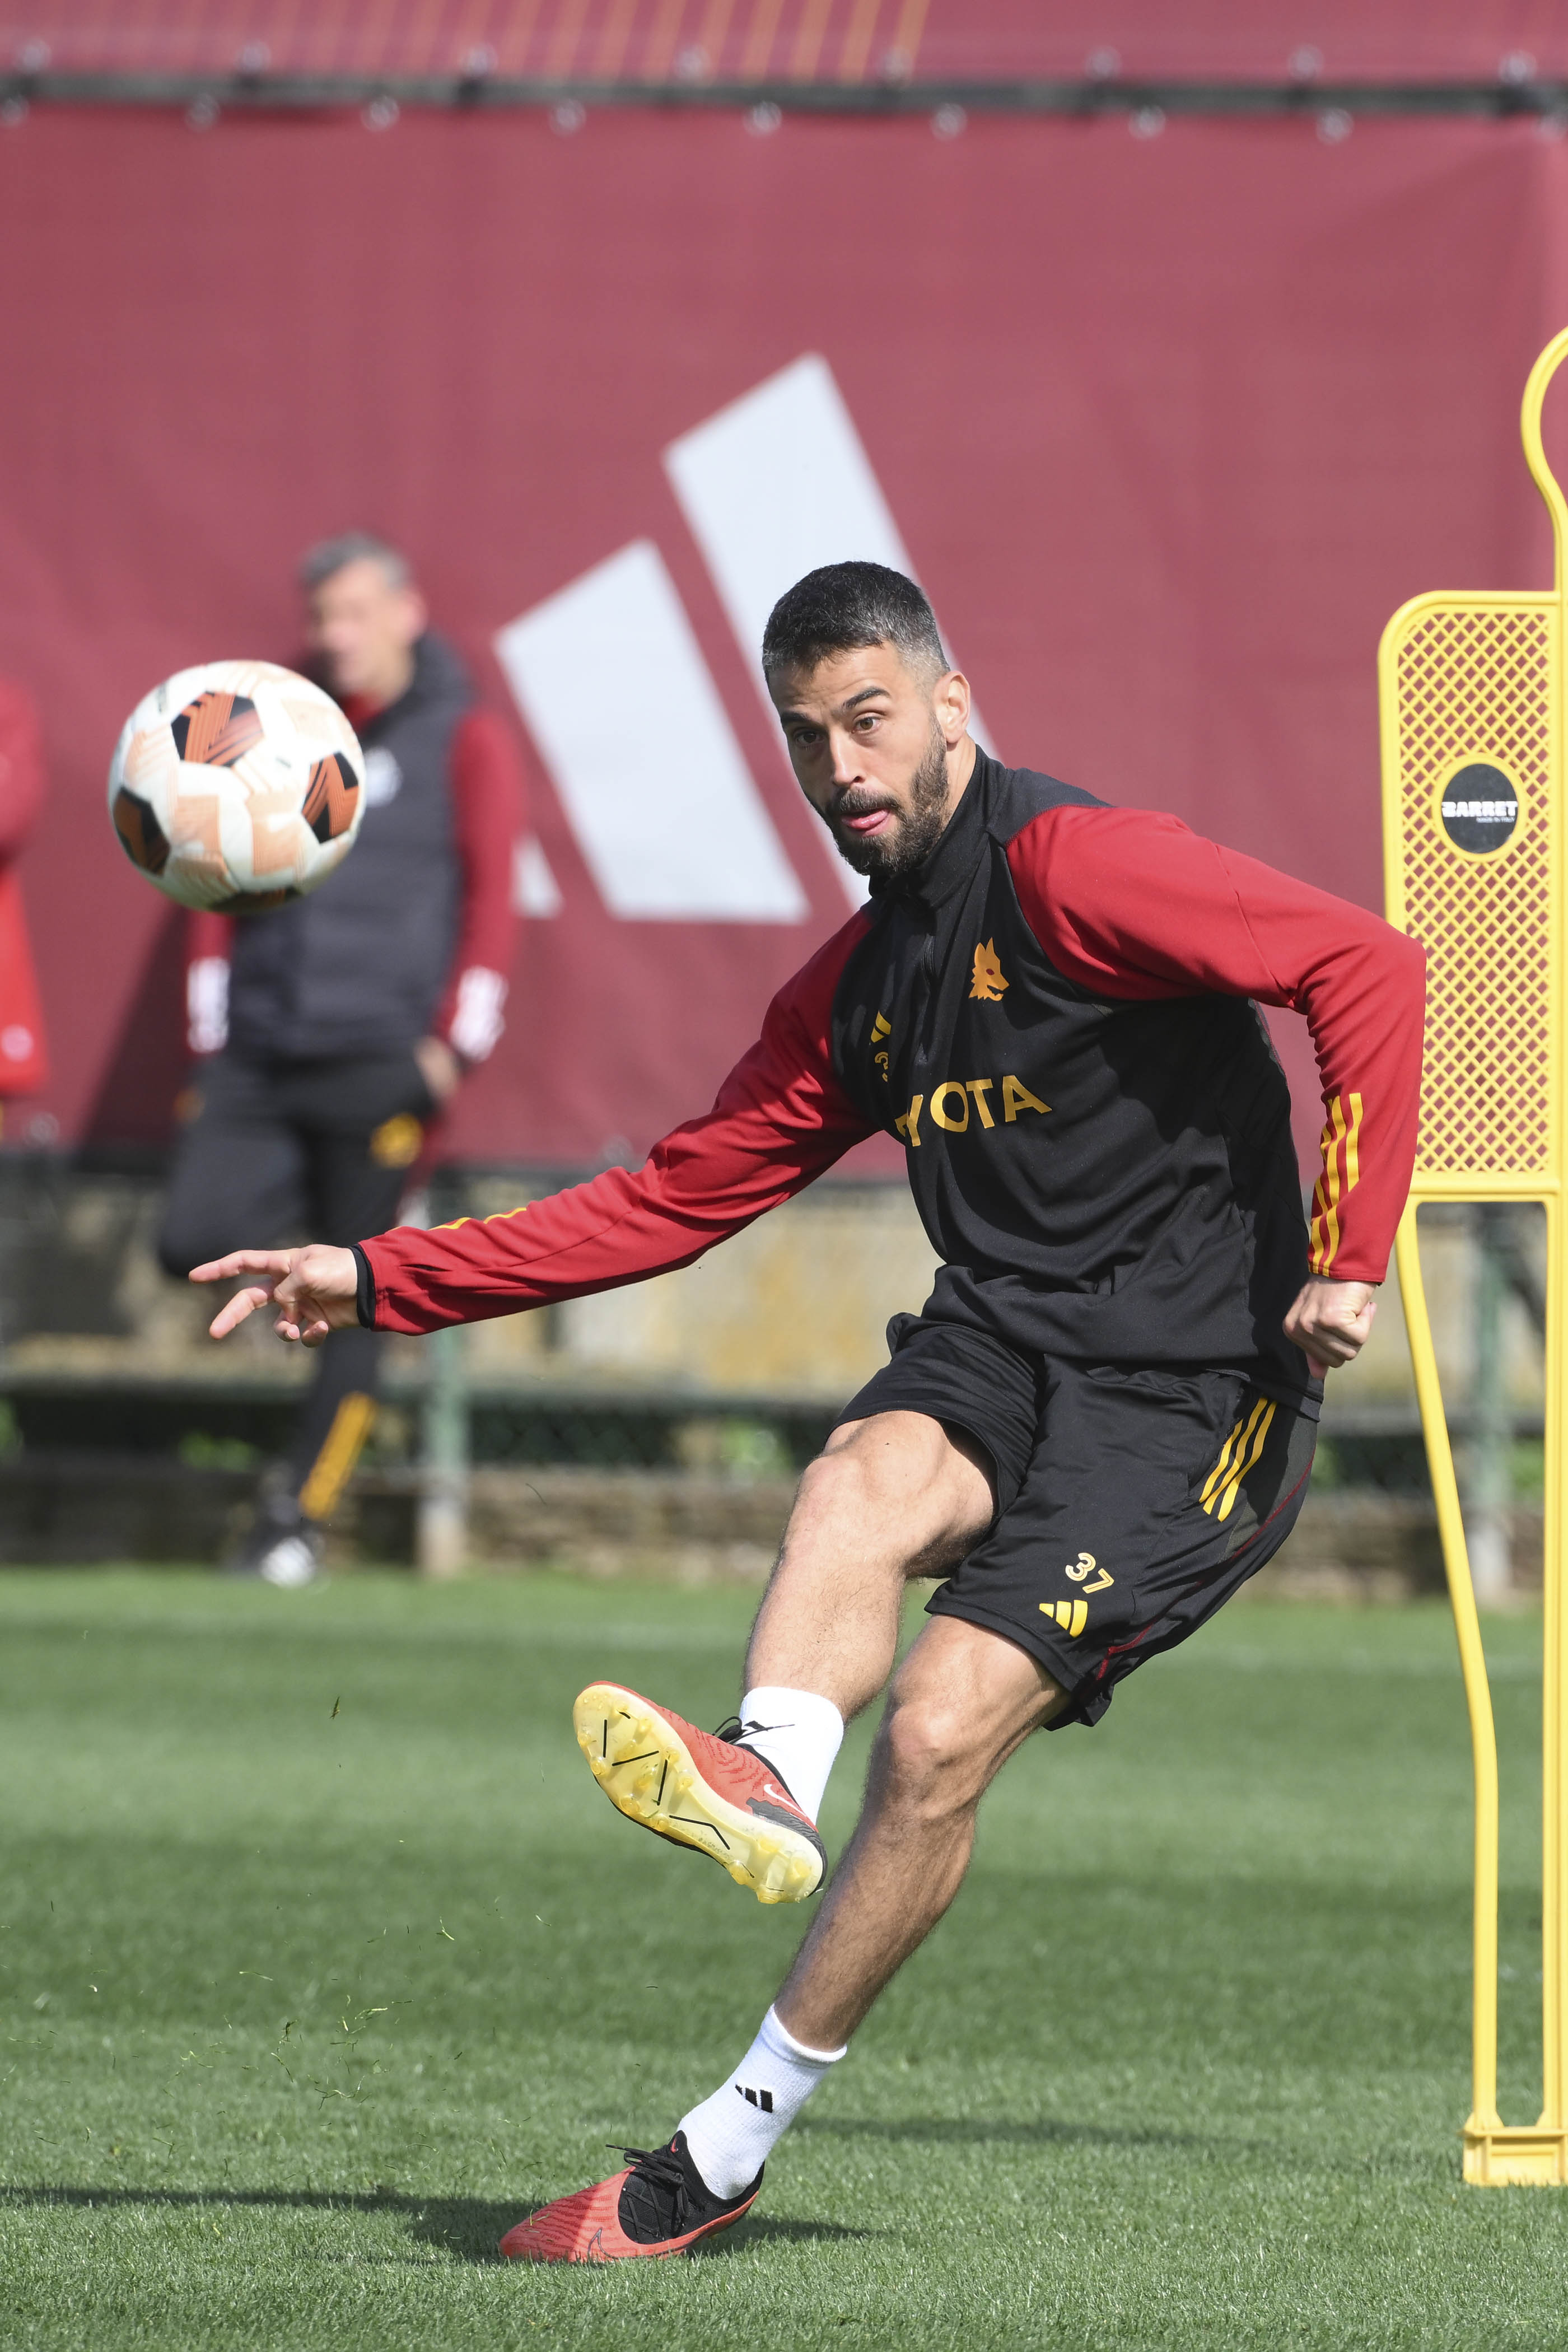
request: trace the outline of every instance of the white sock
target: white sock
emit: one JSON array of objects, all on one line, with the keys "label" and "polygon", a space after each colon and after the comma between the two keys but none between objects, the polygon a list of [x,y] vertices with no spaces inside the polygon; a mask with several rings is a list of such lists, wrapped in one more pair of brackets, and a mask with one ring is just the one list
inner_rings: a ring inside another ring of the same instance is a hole
[{"label": "white sock", "polygon": [[761,1757],[781,1778],[794,1801],[816,1823],[827,1781],[844,1736],[844,1719],[831,1702],[815,1693],[776,1686],[762,1686],[745,1692],[741,1711],[742,1730],[737,1742]]},{"label": "white sock", "polygon": [[790,2036],[771,2007],[752,2044],[740,2066],[719,2090],[683,2117],[680,2126],[697,2169],[710,2190],[722,2200],[736,2197],[752,2182],[778,2141],[828,2070],[847,2053],[845,2049],[824,2053],[808,2049]]}]

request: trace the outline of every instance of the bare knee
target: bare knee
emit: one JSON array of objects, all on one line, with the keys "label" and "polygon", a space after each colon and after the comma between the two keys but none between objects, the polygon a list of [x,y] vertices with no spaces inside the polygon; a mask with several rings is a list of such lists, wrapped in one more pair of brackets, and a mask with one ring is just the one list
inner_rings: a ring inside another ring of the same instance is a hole
[{"label": "bare knee", "polygon": [[966,1486],[975,1476],[989,1493],[994,1480],[990,1458],[984,1448],[967,1433],[924,1412],[899,1410],[871,1414],[863,1419],[840,1423],[828,1436],[817,1465],[852,1467],[868,1482],[892,1481],[904,1487],[952,1480]]},{"label": "bare knee", "polygon": [[865,1491],[865,1472],[861,1461],[847,1448],[833,1446],[830,1439],[828,1449],[807,1464],[801,1479],[795,1507],[816,1513],[837,1507],[841,1499],[850,1503]]},{"label": "bare knee", "polygon": [[1001,1766],[1032,1731],[1057,1717],[1065,1702],[1063,1692],[1034,1658],[1011,1642],[952,1616],[939,1615],[927,1626],[895,1680],[879,1734],[872,1784],[880,1805],[928,1823],[972,1811]]},{"label": "bare knee", "polygon": [[875,1772],[889,1801],[925,1822],[944,1818],[974,1805],[989,1775],[979,1769],[973,1725],[957,1706],[933,1695],[900,1698],[895,1690],[878,1737]]},{"label": "bare knee", "polygon": [[839,1425],[803,1476],[795,1514],[803,1526],[828,1519],[898,1533],[893,1549],[902,1551],[909,1573],[929,1559],[932,1567],[949,1564],[976,1539],[994,1516],[994,1501],[989,1460],[974,1442],[925,1414],[899,1412]]}]

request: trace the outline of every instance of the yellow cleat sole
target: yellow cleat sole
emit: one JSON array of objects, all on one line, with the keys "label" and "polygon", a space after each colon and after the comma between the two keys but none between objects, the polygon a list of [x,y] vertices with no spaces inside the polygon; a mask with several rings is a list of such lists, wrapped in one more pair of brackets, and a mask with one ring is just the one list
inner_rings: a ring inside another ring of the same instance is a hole
[{"label": "yellow cleat sole", "polygon": [[647,1830],[713,1857],[738,1885],[751,1889],[763,1904],[799,1902],[815,1892],[822,1880],[822,1857],[805,1837],[731,1803],[708,1786],[685,1742],[670,1722],[624,1687],[605,1683],[588,1686],[573,1706],[574,1734],[596,1780],[617,1810]]}]

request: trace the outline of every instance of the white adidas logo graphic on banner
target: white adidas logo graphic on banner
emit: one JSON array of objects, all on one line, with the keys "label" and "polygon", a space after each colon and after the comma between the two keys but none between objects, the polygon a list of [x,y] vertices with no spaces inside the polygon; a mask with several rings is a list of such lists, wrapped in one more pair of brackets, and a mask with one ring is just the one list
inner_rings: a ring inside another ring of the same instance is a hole
[{"label": "white adidas logo graphic on banner", "polygon": [[[655,544],[634,541],[502,629],[494,640],[499,660],[551,774],[578,845],[609,912],[622,919],[798,924],[808,916],[808,900],[756,784],[673,580]],[[828,364],[807,354],[669,446],[663,457],[668,478],[765,704],[756,650],[775,598],[806,571],[852,556],[913,573],[909,555]],[[558,914],[561,894],[537,841],[520,850],[514,895],[525,914]],[[862,903],[865,885],[834,855],[825,835],[824,846],[852,905]]]}]

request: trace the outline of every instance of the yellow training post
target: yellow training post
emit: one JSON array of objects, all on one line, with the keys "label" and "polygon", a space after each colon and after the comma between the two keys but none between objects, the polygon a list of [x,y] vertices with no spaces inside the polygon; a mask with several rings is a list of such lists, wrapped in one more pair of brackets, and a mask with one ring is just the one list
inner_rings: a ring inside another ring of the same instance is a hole
[{"label": "yellow training post", "polygon": [[[1397,1262],[1470,1719],[1476,1788],[1472,2112],[1464,2128],[1464,2179],[1475,2184],[1568,2184],[1568,1750],[1563,1725],[1568,1660],[1563,1550],[1563,1484],[1568,1386],[1563,1378],[1564,1109],[1564,866],[1568,840],[1565,782],[1564,548],[1568,508],[1545,460],[1539,427],[1546,387],[1568,352],[1566,330],[1542,352],[1525,387],[1521,424],[1526,462],[1552,519],[1555,581],[1551,593],[1432,593],[1411,600],[1387,624],[1379,656],[1387,917],[1427,949],[1429,991],[1420,1131],[1412,1195],[1397,1236]],[[1505,2126],[1496,2110],[1499,1779],[1489,1685],[1419,1263],[1415,1214],[1422,1201],[1539,1201],[1545,1207],[1548,1244],[1545,1417],[1542,1942],[1544,2105],[1535,2126]]]}]

